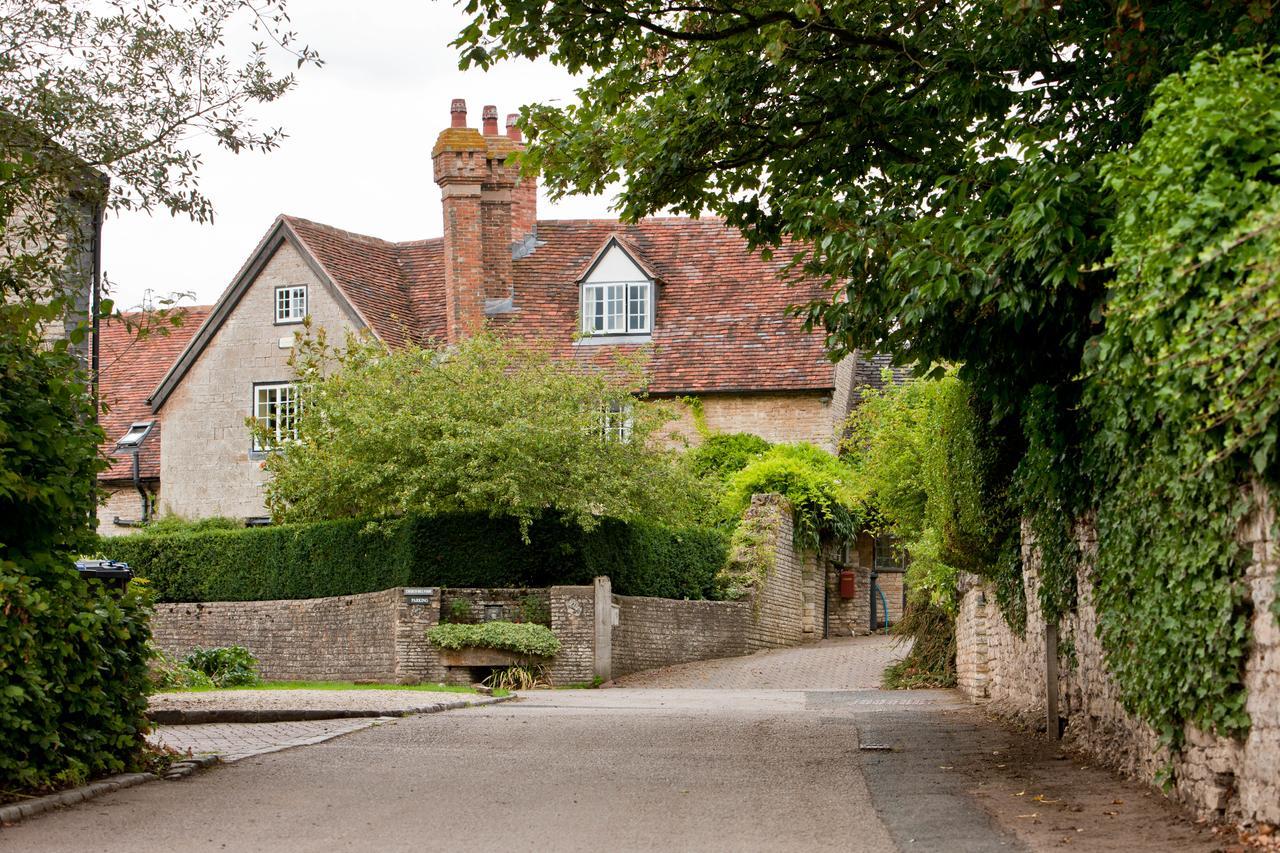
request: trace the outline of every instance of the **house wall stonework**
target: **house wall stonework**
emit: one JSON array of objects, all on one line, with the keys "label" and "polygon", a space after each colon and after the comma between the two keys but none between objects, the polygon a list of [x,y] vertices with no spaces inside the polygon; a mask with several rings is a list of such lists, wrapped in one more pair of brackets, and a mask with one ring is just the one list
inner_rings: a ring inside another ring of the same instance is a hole
[{"label": "house wall stonework", "polygon": [[[1097,544],[1087,526],[1081,529],[1080,544],[1085,558],[1077,574],[1078,596],[1076,609],[1059,624],[1059,715],[1066,720],[1065,739],[1125,773],[1153,782],[1170,767],[1177,797],[1205,817],[1274,824],[1280,821],[1280,627],[1273,611],[1277,579],[1274,507],[1264,490],[1256,488],[1255,509],[1239,532],[1239,540],[1254,556],[1244,578],[1252,610],[1252,636],[1244,676],[1251,726],[1246,740],[1224,738],[1186,726],[1184,748],[1176,754],[1163,747],[1152,728],[1123,709],[1118,688],[1110,676],[1098,634],[1098,615],[1093,602],[1092,557]],[[1011,630],[1000,613],[993,590],[972,576],[964,578],[957,624],[957,675],[959,688],[974,701],[988,702],[999,713],[1043,728],[1046,700],[1045,669],[1045,622],[1038,605],[1038,552],[1024,527],[1024,579],[1026,590],[1027,624],[1022,637]]]},{"label": "house wall stonework", "polygon": [[[755,434],[773,443],[810,442],[831,451],[836,448],[836,432],[843,422],[843,417],[832,404],[831,392],[811,391],[761,393],[720,393],[699,395],[707,427],[712,431],[725,433],[744,432]],[[678,418],[666,426],[664,434],[675,445],[695,446],[702,441],[692,412],[687,406],[677,404]]]},{"label": "house wall stonework", "polygon": [[[113,519],[139,520],[142,512],[141,498],[133,484],[122,485],[113,483],[99,485],[104,497],[97,507],[97,531],[100,536],[119,536],[137,532],[136,528],[115,525]],[[144,481],[144,487],[152,497],[153,506],[159,491],[157,483],[148,483]]]},{"label": "house wall stonework", "polygon": [[251,438],[245,422],[252,415],[253,383],[289,381],[293,374],[288,362],[292,348],[280,346],[280,341],[302,331],[302,325],[274,325],[274,287],[290,285],[308,286],[308,309],[314,329],[325,328],[332,339],[340,340],[345,330],[358,328],[358,321],[320,280],[292,245],[283,242],[162,407],[165,428],[161,434],[161,481],[165,484],[159,513],[195,518],[218,516],[241,518],[267,515],[262,497],[267,475],[261,468],[263,454],[251,452]]}]

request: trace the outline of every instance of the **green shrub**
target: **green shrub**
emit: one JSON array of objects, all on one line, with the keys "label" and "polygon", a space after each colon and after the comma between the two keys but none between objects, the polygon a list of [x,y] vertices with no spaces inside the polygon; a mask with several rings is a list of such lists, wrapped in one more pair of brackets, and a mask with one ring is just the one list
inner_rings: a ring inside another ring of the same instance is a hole
[{"label": "green shrub", "polygon": [[705,436],[702,443],[684,454],[684,463],[695,476],[705,479],[714,479],[722,482],[745,467],[771,447],[770,443],[757,435],[746,433],[715,433]]},{"label": "green shrub", "polygon": [[501,621],[493,621],[475,625],[443,624],[432,627],[426,633],[427,639],[434,645],[442,649],[455,650],[467,647],[491,648],[540,657],[552,657],[560,651],[561,643],[547,626],[530,623],[516,623]]},{"label": "green shrub", "polygon": [[105,556],[127,562],[137,574],[150,580],[162,601],[236,601],[309,598],[364,593],[400,586],[481,587],[536,587],[589,584],[596,575],[609,575],[618,594],[701,599],[713,595],[715,573],[723,565],[727,546],[726,534],[706,529],[672,530],[658,525],[604,520],[591,531],[545,518],[530,527],[528,542],[522,539],[518,520],[477,514],[408,517],[377,522],[354,520],[188,533],[104,538],[98,546]]},{"label": "green shrub", "polygon": [[22,308],[0,299],[0,789],[34,789],[81,782],[92,777],[131,769],[145,746],[150,598],[144,584],[131,584],[124,593],[105,589],[101,582],[81,580],[73,566],[75,555],[93,550],[97,445],[102,439],[84,377],[77,374],[77,362],[59,346],[43,347],[35,329],[21,325]]},{"label": "green shrub", "polygon": [[727,518],[740,518],[755,494],[778,493],[784,496],[792,506],[796,540],[803,548],[817,549],[821,533],[828,532],[851,539],[860,527],[860,501],[852,486],[853,471],[833,455],[811,444],[802,443],[775,445],[729,479],[721,504]]},{"label": "green shrub", "polygon": [[246,647],[233,645],[206,649],[196,648],[186,656],[184,663],[192,669],[207,676],[216,687],[228,687],[254,685],[260,682],[257,672],[258,660]]},{"label": "green shrub", "polygon": [[228,517],[217,516],[194,520],[190,520],[176,515],[167,515],[152,521],[140,529],[139,535],[148,535],[199,532],[204,532],[212,530],[235,530],[244,528],[245,524],[242,520]]},{"label": "green shrub", "polygon": [[153,687],[156,692],[197,688],[211,688],[215,685],[208,675],[189,666],[185,661],[179,660],[157,649],[153,649],[153,658],[150,666]]}]

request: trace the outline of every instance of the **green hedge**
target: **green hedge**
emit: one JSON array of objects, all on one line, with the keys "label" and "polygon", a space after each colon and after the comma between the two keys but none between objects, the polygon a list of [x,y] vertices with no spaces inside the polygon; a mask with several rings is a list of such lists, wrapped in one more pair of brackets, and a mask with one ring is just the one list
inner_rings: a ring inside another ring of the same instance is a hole
[{"label": "green hedge", "polygon": [[545,657],[552,657],[559,653],[562,644],[547,626],[530,623],[515,623],[503,621],[493,621],[480,624],[441,624],[433,627],[426,632],[427,639],[440,649],[455,650],[467,647],[487,648],[510,651],[518,654]]},{"label": "green hedge", "polygon": [[609,575],[618,594],[703,599],[714,595],[714,577],[725,561],[727,537],[719,531],[700,529],[674,531],[655,525],[606,520],[590,533],[550,519],[535,523],[525,544],[515,520],[468,514],[404,518],[384,521],[350,520],[232,530],[138,535],[102,539],[102,555],[129,563],[137,574],[150,580],[161,601],[234,601],[311,598],[371,592],[398,586],[487,587],[532,587],[585,584],[598,575]]}]

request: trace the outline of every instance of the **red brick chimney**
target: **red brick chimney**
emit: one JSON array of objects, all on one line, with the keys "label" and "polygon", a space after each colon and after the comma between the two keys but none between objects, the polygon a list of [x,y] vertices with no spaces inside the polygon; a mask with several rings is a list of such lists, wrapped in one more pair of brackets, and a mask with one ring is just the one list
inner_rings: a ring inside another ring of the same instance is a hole
[{"label": "red brick chimney", "polygon": [[461,99],[454,99],[451,106],[451,126],[440,133],[432,152],[435,180],[441,188],[444,218],[444,264],[447,341],[455,342],[483,328],[487,303],[497,311],[501,302],[513,298],[513,253],[533,234],[536,217],[536,182],[522,177],[516,164],[507,164],[508,156],[524,148],[511,116],[508,120],[508,134],[499,136],[497,107],[485,106],[482,113],[483,134],[466,126],[466,103]]},{"label": "red brick chimney", "polygon": [[443,239],[447,342],[454,343],[480,330],[484,321],[484,278],[481,231],[481,193],[487,170],[486,142],[478,132],[466,126],[466,105],[463,99],[454,99],[451,106],[451,126],[439,134],[432,153],[435,180],[441,189],[444,219]]},{"label": "red brick chimney", "polygon": [[[537,179],[519,174],[513,191],[512,210],[512,240],[514,244],[521,244],[534,234],[537,216],[536,204],[537,198]],[[523,150],[522,134],[517,124],[518,114],[509,114],[506,118],[506,137],[517,145],[519,150]]]}]

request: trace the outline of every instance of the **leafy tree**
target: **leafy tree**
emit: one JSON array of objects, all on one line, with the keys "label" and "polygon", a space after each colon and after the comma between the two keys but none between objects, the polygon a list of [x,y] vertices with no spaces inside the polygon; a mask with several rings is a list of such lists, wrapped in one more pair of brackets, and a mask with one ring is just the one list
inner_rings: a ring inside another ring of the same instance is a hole
[{"label": "leafy tree", "polygon": [[[150,596],[139,584],[118,595],[77,577],[71,561],[92,547],[100,441],[90,380],[64,340],[45,346],[41,327],[70,316],[82,321],[71,341],[83,340],[91,314],[111,312],[111,303],[86,304],[94,226],[105,211],[162,209],[207,221],[213,212],[198,186],[199,156],[192,146],[192,134],[206,132],[232,151],[273,148],[280,132],[255,130],[248,108],[278,98],[294,81],[269,69],[267,57],[281,49],[297,62],[317,61],[309,49],[293,49],[281,0],[216,0],[195,5],[172,0],[0,0],[0,601],[0,787],[44,787],[128,768],[144,744]],[[254,46],[243,66],[228,58],[226,32],[248,19],[276,48]]]},{"label": "leafy tree", "polygon": [[[643,361],[618,359],[605,370],[589,370],[557,358],[544,346],[483,333],[447,349],[427,349],[410,346],[390,352],[375,342],[348,337],[346,347],[335,353],[320,334],[301,345],[296,365],[303,411],[297,422],[297,439],[286,442],[264,463],[273,476],[267,487],[267,503],[276,519],[291,521],[389,514],[473,511],[518,518],[524,530],[548,511],[589,529],[602,517],[684,524],[699,514],[703,491],[670,451],[649,440],[673,415],[665,405],[632,397],[644,382]],[[627,440],[605,435],[605,421],[623,419],[629,423]]]},{"label": "leafy tree", "polygon": [[798,249],[800,269],[830,280],[833,299],[810,306],[808,317],[828,332],[833,349],[888,351],[923,365],[961,362],[976,391],[1016,414],[1031,386],[1069,384],[1094,323],[1107,279],[1105,227],[1114,209],[1098,175],[1099,157],[1137,142],[1154,85],[1210,45],[1271,44],[1278,25],[1268,6],[1245,0],[1051,4],[1037,1],[960,3],[847,0],[824,4],[755,0],[710,3],[651,0],[470,0],[473,19],[458,38],[463,64],[484,67],[508,57],[545,57],[589,78],[572,104],[528,106],[521,119],[532,140],[528,158],[552,193],[601,191],[610,181],[623,181],[619,204],[626,218],[663,211],[720,214],[759,247]]},{"label": "leafy tree", "polygon": [[[279,98],[293,87],[295,78],[272,67],[282,57],[299,65],[320,60],[288,30],[285,0],[213,0],[195,6],[182,0],[69,0],[0,0],[0,208],[6,251],[0,253],[0,295],[46,305],[45,319],[60,317],[71,306],[86,272],[78,257],[86,251],[95,212],[162,209],[203,222],[213,219],[213,207],[198,184],[201,156],[193,142],[197,136],[210,137],[232,152],[272,150],[283,137],[282,129],[259,129],[251,109]],[[228,33],[249,28],[262,38],[240,59],[231,56]]]}]

